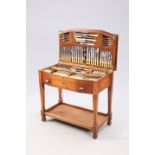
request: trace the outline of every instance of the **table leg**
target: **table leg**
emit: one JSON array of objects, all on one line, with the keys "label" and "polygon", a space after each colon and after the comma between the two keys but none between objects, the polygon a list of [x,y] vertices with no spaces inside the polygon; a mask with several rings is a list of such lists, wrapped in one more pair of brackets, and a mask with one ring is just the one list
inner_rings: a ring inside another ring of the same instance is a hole
[{"label": "table leg", "polygon": [[58,88],[59,98],[58,103],[63,103],[62,93],[62,89],[60,88]]},{"label": "table leg", "polygon": [[108,113],[109,117],[108,120],[107,125],[111,125],[112,123],[112,99],[113,85],[113,75],[112,77],[111,84],[108,88]]},{"label": "table leg", "polygon": [[41,115],[42,121],[46,121],[45,112],[45,87],[43,83],[40,83],[40,89],[41,103]]},{"label": "table leg", "polygon": [[98,106],[98,93],[97,95],[93,95],[93,138],[96,139],[98,135],[98,129],[97,124],[97,120]]}]

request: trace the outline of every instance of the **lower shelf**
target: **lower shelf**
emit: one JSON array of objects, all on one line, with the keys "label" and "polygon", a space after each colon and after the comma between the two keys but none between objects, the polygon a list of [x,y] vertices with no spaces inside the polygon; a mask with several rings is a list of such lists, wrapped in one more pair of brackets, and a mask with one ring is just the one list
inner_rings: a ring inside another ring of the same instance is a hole
[{"label": "lower shelf", "polygon": [[[93,129],[93,111],[91,110],[80,107],[79,107],[72,105],[64,103],[59,103],[46,110],[45,115],[59,120],[62,121],[78,126],[84,128],[91,130]],[[102,113],[98,113],[97,118],[97,126],[99,127],[104,123],[107,121],[108,117],[107,115]]]}]

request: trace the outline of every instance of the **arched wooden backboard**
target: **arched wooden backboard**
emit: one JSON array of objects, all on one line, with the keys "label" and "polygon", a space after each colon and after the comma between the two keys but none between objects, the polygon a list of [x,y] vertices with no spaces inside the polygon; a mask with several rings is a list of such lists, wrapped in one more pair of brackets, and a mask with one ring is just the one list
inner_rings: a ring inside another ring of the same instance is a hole
[{"label": "arched wooden backboard", "polygon": [[75,29],[71,30],[61,31],[59,33],[59,37],[60,57],[60,61],[63,62],[67,62],[83,64],[94,66],[102,67],[106,69],[110,69],[115,70],[117,69],[117,55],[118,39],[118,35],[109,33],[105,31],[100,30],[82,29]]}]

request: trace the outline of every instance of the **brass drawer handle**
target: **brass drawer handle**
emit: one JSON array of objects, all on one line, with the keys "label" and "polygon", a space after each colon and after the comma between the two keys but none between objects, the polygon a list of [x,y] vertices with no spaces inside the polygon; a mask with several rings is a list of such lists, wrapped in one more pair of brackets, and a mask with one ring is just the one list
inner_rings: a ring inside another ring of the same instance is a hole
[{"label": "brass drawer handle", "polygon": [[46,79],[45,82],[46,83],[50,83],[50,80]]},{"label": "brass drawer handle", "polygon": [[84,90],[84,87],[79,87],[80,90]]}]

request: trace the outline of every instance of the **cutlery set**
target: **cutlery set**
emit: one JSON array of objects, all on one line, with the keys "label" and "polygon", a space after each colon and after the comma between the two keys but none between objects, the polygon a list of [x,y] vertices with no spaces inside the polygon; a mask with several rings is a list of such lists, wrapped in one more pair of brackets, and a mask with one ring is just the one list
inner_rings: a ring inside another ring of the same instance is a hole
[{"label": "cutlery set", "polygon": [[[106,72],[98,70],[91,70],[87,68],[81,67],[73,67],[68,65],[58,64],[58,65],[48,68],[44,69],[44,71],[48,73],[52,73],[58,75],[72,78],[77,79],[92,80],[96,80],[100,78],[101,77],[106,75]],[[63,70],[64,68],[65,70],[65,71]]]},{"label": "cutlery set", "polygon": [[100,48],[95,48],[90,46],[86,47],[82,46],[69,46],[71,47],[66,47],[60,48],[60,59],[61,61],[65,61],[79,63],[85,63],[90,65],[106,67],[107,68],[111,68],[112,66],[112,53],[109,51],[102,51],[98,49]]}]

